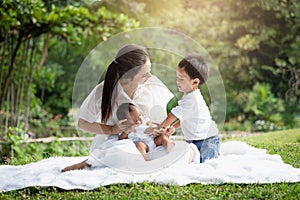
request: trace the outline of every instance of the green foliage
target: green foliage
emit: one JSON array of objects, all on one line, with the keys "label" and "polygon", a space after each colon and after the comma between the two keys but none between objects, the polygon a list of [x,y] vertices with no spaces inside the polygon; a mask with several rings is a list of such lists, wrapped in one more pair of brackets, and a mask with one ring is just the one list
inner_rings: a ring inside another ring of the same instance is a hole
[{"label": "green foliage", "polygon": [[255,132],[259,132],[261,131],[266,132],[268,131],[281,130],[285,128],[281,125],[281,126],[269,121],[259,120],[258,120],[252,125],[252,129],[251,130]]},{"label": "green foliage", "polygon": [[40,187],[32,187],[17,191],[13,191],[0,194],[0,197],[18,199],[44,199],[48,198],[57,199],[103,199],[158,199],[156,198],[163,199],[295,199],[299,198],[300,187],[298,183],[286,183],[264,184],[232,184],[212,185],[192,184],[185,186],[160,185],[155,183],[142,183],[140,184],[117,184],[101,188],[91,191],[74,190],[70,191],[66,191],[53,187],[44,188]]},{"label": "green foliage", "polygon": [[[88,28],[87,24],[93,23],[94,19],[87,9],[78,4],[75,6],[64,5],[60,4],[56,5],[57,1],[49,1],[45,2],[41,0],[29,1],[5,1],[1,3],[0,12],[0,42],[3,61],[1,63],[1,77],[0,82],[1,88],[0,97],[0,110],[6,110],[12,117],[8,118],[11,126],[16,126],[20,121],[19,116],[26,116],[22,119],[27,125],[28,117],[28,113],[34,110],[38,107],[41,109],[42,100],[35,96],[40,86],[50,88],[55,86],[53,82],[55,75],[50,69],[41,70],[47,52],[45,48],[48,48],[46,40],[52,36],[62,39],[71,43],[80,43],[82,34],[84,29]],[[42,56],[35,54],[39,51],[42,51]],[[9,63],[7,68],[5,63]],[[33,71],[38,71],[38,73],[33,73]],[[44,42],[44,47],[42,45]]]},{"label": "green foliage", "polygon": [[[1,159],[0,163],[7,163],[15,165],[18,164],[24,164],[51,157],[60,156],[87,156],[89,152],[89,147],[92,142],[80,141],[67,141],[61,142],[57,139],[56,141],[47,143],[21,143],[21,138],[17,135],[10,134],[8,138],[4,140],[2,144],[3,148],[2,149],[7,151],[1,151]],[[13,150],[14,156],[12,157],[10,156],[11,150]]]},{"label": "green foliage", "polygon": [[[91,14],[95,17],[95,21],[89,25],[91,29],[86,29],[83,33],[83,37],[79,46],[70,45],[67,43],[63,43],[58,40],[53,40],[49,49],[49,61],[46,65],[46,68],[51,69],[55,73],[55,78],[53,87],[44,89],[45,94],[44,105],[47,111],[56,114],[62,114],[65,118],[72,107],[71,100],[75,78],[77,72],[84,59],[93,48],[97,45],[113,35],[121,31],[128,31],[134,28],[137,28],[139,24],[136,20],[132,19],[121,13],[114,13],[102,6],[90,10]],[[107,66],[103,65],[97,67],[102,68],[100,70],[105,70]]]},{"label": "green foliage", "polygon": [[253,122],[252,116],[258,114],[257,119],[261,114],[261,109],[257,108],[253,105],[248,104],[248,109],[251,114],[248,119],[248,115],[243,113],[244,109],[240,108],[238,102],[240,97],[240,93],[246,93],[252,90],[253,85],[257,83],[263,84],[265,83],[269,84],[268,93],[281,102],[280,109],[283,107],[286,112],[279,111],[276,117],[273,112],[271,121],[283,121],[285,126],[293,127],[295,113],[299,112],[299,76],[300,62],[299,57],[300,39],[299,35],[300,29],[300,4],[298,0],[286,1],[249,1],[229,0],[225,2],[207,0],[183,1],[174,1],[168,9],[164,10],[164,4],[162,4],[162,11],[159,15],[154,15],[158,7],[155,1],[150,3],[142,0],[137,2],[144,5],[143,12],[146,12],[151,17],[144,20],[143,16],[140,17],[144,25],[156,26],[173,29],[186,34],[194,39],[208,51],[221,71],[226,90],[228,106],[227,109],[227,120],[241,117],[245,120],[249,120]]},{"label": "green foliage", "polygon": [[250,120],[251,123],[253,123],[253,131],[264,131],[280,129],[285,125],[282,116],[283,111],[284,113],[284,108],[282,100],[275,97],[273,93],[270,90],[269,84],[262,84],[256,83],[250,92],[249,91],[241,92],[237,97],[237,104],[242,111],[245,116],[246,120]]},{"label": "green foliage", "polygon": [[[1,60],[0,81],[1,87],[0,94],[4,94],[4,102],[1,108],[0,117],[1,123],[7,115],[2,115],[4,110],[9,110],[9,126],[17,126],[23,121],[26,110],[27,93],[30,93],[29,118],[32,128],[40,127],[40,131],[45,127],[58,127],[49,123],[52,117],[58,114],[62,114],[62,124],[69,124],[68,113],[71,107],[72,89],[77,71],[87,54],[99,43],[122,31],[128,31],[139,27],[154,26],[176,30],[191,37],[208,51],[219,68],[225,85],[227,98],[227,112],[225,130],[235,129],[250,131],[266,131],[270,129],[291,128],[296,126],[295,115],[299,110],[300,95],[299,91],[300,36],[300,4],[298,0],[285,1],[248,1],[230,0],[223,2],[213,0],[177,1],[165,1],[131,0],[77,1],[71,0],[63,1],[53,0],[49,1],[39,0],[24,1],[20,0],[10,1],[6,0],[1,2],[0,11],[0,52]],[[179,57],[170,53],[162,54],[150,50],[151,60],[155,63],[161,63],[164,67],[153,66],[153,74],[161,74],[163,80],[174,93],[176,97],[180,97],[172,74],[165,71],[165,66],[176,67]],[[44,52],[47,36],[51,36],[47,48],[47,58],[42,66],[37,67]],[[4,85],[11,68],[13,72],[5,93]],[[102,60],[98,67],[105,72],[106,65]],[[32,66],[34,71],[32,80],[28,77]],[[209,92],[204,90],[204,96],[209,101]],[[185,44],[179,44],[177,48],[185,48]],[[175,38],[168,38],[171,42]],[[17,50],[14,58],[14,50]]]},{"label": "green foliage", "polygon": [[1,30],[1,38],[4,38],[7,32],[11,34],[13,30],[18,31],[15,33],[20,33],[24,39],[29,39],[26,37],[35,37],[39,36],[44,33],[51,32],[60,36],[67,39],[72,42],[80,42],[79,35],[77,35],[87,27],[85,26],[90,26],[94,18],[87,9],[79,5],[75,6],[67,5],[64,7],[57,6],[53,3],[49,8],[42,0],[28,1],[17,0],[15,1],[4,1],[0,7],[1,13],[1,26],[3,27]]},{"label": "green foliage", "polygon": [[23,149],[21,148],[20,147],[21,140],[26,138],[26,135],[24,131],[23,126],[19,126],[21,127],[9,127],[8,132],[3,138],[2,140],[2,144],[0,158],[1,162],[3,162],[3,159],[8,158],[14,156],[14,154],[16,154],[18,155],[23,153]]},{"label": "green foliage", "polygon": [[[250,131],[266,131],[281,130],[288,126],[292,124],[294,116],[289,111],[285,109],[284,104],[282,99],[275,97],[270,88],[270,85],[266,83],[256,83],[253,87],[251,91],[247,90],[242,91],[233,98],[229,103],[228,107],[232,109],[228,110],[231,119],[227,125],[227,130],[234,130],[228,126],[238,123],[241,123],[241,130]],[[229,117],[226,119],[230,119]]]},{"label": "green foliage", "polygon": [[[249,113],[253,113],[256,117],[261,118],[265,118],[263,119],[270,120],[279,121],[280,119],[280,115],[276,115],[283,111],[283,106],[282,101],[276,99],[270,90],[270,86],[267,84],[262,84],[256,83],[253,87],[252,91],[251,92],[247,92],[247,94],[245,102],[241,102],[241,104],[244,104],[244,110],[246,114]],[[275,112],[275,116],[271,114]]]},{"label": "green foliage", "polygon": [[[1,49],[0,53],[2,60],[0,63],[0,84],[1,88],[0,93],[0,115],[3,109],[10,113],[7,115],[0,116],[0,121],[4,120],[8,115],[8,121],[10,126],[17,126],[20,121],[26,121],[29,117],[30,123],[35,126],[39,125],[36,121],[48,121],[48,119],[57,114],[62,114],[65,121],[68,120],[68,113],[71,107],[72,88],[77,70],[86,55],[96,44],[121,31],[127,31],[138,27],[139,23],[135,20],[121,13],[114,13],[102,6],[95,9],[82,1],[59,1],[55,0],[47,1],[40,0],[28,1],[2,1],[0,8],[0,41]],[[47,116],[45,120],[39,118]],[[41,128],[45,127],[42,122]],[[30,114],[25,115],[26,112]]]},{"label": "green foliage", "polygon": [[[227,96],[227,129],[255,130],[254,123],[261,119],[267,124],[272,124],[289,128],[297,125],[297,120],[294,119],[295,113],[299,112],[299,102],[300,24],[300,4],[298,0],[241,1],[235,0],[219,1],[215,0],[175,1],[122,0],[114,1],[97,1],[88,5],[80,1],[69,0],[65,1],[53,0],[49,1],[35,0],[28,1],[18,0],[11,1],[3,0],[0,6],[0,43],[1,67],[0,75],[1,95],[5,77],[8,73],[13,52],[20,35],[23,42],[30,41],[21,45],[14,61],[15,71],[11,80],[9,91],[26,96],[29,80],[30,66],[39,62],[46,34],[52,33],[48,58],[41,69],[35,69],[31,90],[30,115],[33,127],[37,126],[41,127],[39,133],[45,131],[44,127],[52,126],[56,128],[65,122],[61,119],[50,125],[51,118],[56,114],[66,114],[71,106],[70,98],[75,75],[86,54],[100,42],[119,32],[145,26],[155,26],[177,30],[193,38],[208,51],[218,66],[225,84]],[[1,199],[43,199],[47,198],[58,199],[84,199],[99,198],[142,199],[146,198],[218,199],[299,199],[300,187],[299,183],[258,184],[235,184],[213,185],[191,184],[183,187],[144,183],[145,184],[118,184],[100,188],[92,191],[63,191],[57,188],[46,188],[34,187],[0,194]],[[88,144],[74,142],[64,145],[58,141],[41,145],[36,143],[28,144],[20,144],[21,137],[17,134],[22,128],[10,128],[11,134],[4,140],[14,143],[15,159],[7,160],[7,164],[24,164],[52,156],[68,155],[73,156],[88,154]],[[285,162],[299,168],[299,129],[261,134],[244,140],[250,144],[260,148],[266,148],[269,152],[281,155]],[[153,55],[158,64],[163,59],[175,66],[178,59],[171,56],[160,58]],[[13,121],[15,116],[22,116],[26,107],[24,97],[18,112],[12,114],[9,119]],[[12,99],[5,98],[4,109],[13,110]],[[23,75],[26,73],[23,90],[17,84],[21,82]],[[176,90],[171,76],[166,82]],[[9,153],[11,149],[7,142],[4,149]],[[30,54],[34,54],[32,60]]]},{"label": "green foliage", "polygon": [[252,145],[259,145],[263,144],[264,145],[271,145],[288,144],[292,144],[299,145],[297,141],[297,139],[299,136],[300,129],[299,128],[297,129],[293,129],[280,131],[276,131],[264,133],[259,134],[251,136],[251,137],[239,139],[240,140],[244,141]]},{"label": "green foliage", "polygon": [[237,131],[251,132],[252,123],[248,121],[243,122],[243,123],[239,120],[231,120],[229,121],[224,123],[223,128],[222,126],[222,131],[226,132]]}]

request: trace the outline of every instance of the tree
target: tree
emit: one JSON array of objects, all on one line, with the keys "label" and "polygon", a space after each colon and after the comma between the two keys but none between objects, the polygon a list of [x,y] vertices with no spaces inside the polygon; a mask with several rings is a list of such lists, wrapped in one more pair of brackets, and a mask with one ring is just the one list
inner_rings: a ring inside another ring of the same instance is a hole
[{"label": "tree", "polygon": [[[299,109],[300,91],[299,93],[300,61],[300,40],[299,35],[300,29],[300,3],[296,0],[288,0],[252,1],[230,0],[225,1],[209,0],[182,0],[175,2],[176,6],[172,5],[169,10],[165,10],[157,17],[153,17],[142,24],[173,29],[186,34],[194,39],[206,49],[219,67],[225,84],[228,100],[227,119],[244,114],[242,109],[237,108],[238,94],[251,91],[253,87],[256,83],[269,83],[272,94],[284,101],[286,115],[290,115],[285,123],[293,122],[292,117]],[[146,0],[136,1],[146,3],[145,8],[152,5]],[[149,11],[146,16],[152,16],[151,9],[144,9],[144,11]]]},{"label": "tree", "polygon": [[[84,40],[92,35],[107,36],[119,29],[130,28],[132,24],[128,18],[123,15],[120,21],[120,15],[112,13],[103,7],[96,10],[92,10],[91,6],[80,1],[36,0],[26,1],[20,0],[8,1],[1,1],[0,12],[0,43],[1,49],[0,54],[2,58],[0,64],[1,69],[0,74],[0,84],[1,88],[0,95],[0,114],[6,113],[6,122],[10,121],[10,126],[18,126],[21,119],[27,127],[28,121],[29,110],[41,106],[42,102],[45,98],[45,86],[51,91],[54,88],[55,76],[58,72],[55,64],[47,62],[48,50],[54,43],[65,43],[66,46],[82,44]],[[40,96],[36,96],[39,91],[43,91]]]}]

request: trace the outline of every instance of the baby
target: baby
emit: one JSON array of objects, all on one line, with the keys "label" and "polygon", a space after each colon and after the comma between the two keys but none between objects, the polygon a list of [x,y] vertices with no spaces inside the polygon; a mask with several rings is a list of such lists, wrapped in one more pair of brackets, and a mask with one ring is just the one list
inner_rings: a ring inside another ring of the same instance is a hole
[{"label": "baby", "polygon": [[150,122],[149,120],[143,119],[143,117],[139,112],[137,108],[134,104],[130,103],[122,103],[118,108],[117,113],[116,113],[119,120],[122,120],[127,119],[127,121],[135,126],[135,132],[122,132],[119,136],[119,140],[126,139],[131,139],[135,144],[137,148],[140,152],[146,161],[150,160],[147,153],[152,150],[157,146],[161,146],[160,145],[164,146],[167,152],[170,152],[173,147],[174,147],[175,143],[171,141],[170,142],[169,136],[165,135],[155,136],[148,135],[144,133],[145,129],[149,128]]}]

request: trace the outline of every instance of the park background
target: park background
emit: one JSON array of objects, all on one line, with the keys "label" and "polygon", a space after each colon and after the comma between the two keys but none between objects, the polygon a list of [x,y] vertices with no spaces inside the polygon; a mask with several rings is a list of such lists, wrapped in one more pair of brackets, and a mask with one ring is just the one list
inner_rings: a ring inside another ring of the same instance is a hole
[{"label": "park background", "polygon": [[[94,1],[71,1],[14,0],[12,1],[2,1],[0,9],[0,57],[0,81],[1,85],[0,98],[0,137],[3,144],[21,140],[27,137],[33,138],[82,136],[76,132],[72,111],[72,93],[76,75],[80,66],[88,54],[100,43],[119,33],[146,27],[157,27],[174,30],[190,37],[203,47],[209,54],[218,68],[223,80],[226,92],[227,103],[225,119],[222,123],[221,132],[226,133],[242,132],[251,133],[290,129],[299,127],[299,104],[300,94],[299,90],[300,80],[300,19],[299,2],[286,0],[278,1],[248,1],[228,0],[223,2],[203,0],[193,1],[183,0],[165,1],[130,0]],[[172,56],[151,55],[152,61],[157,63],[164,62],[176,68],[179,59]],[[174,78],[167,72],[164,76],[164,81],[170,89],[176,87]],[[1,158],[9,157],[13,150],[4,145]],[[203,85],[202,92],[209,103],[209,94]],[[105,71],[107,65],[97,65]],[[181,45],[177,48],[185,48]]]},{"label": "park background", "polygon": [[[220,71],[225,86],[227,102],[226,115],[221,131],[223,141],[232,137],[236,139],[241,135],[246,135],[245,141],[254,146],[267,149],[269,153],[280,155],[286,163],[299,167],[300,129],[299,110],[300,58],[300,2],[296,0],[227,0],[223,1],[213,0],[104,0],[100,1],[84,0],[1,0],[0,5],[0,143],[1,164],[21,165],[55,156],[87,156],[91,140],[83,140],[94,135],[76,131],[72,111],[72,91],[77,71],[88,54],[100,43],[109,39],[119,33],[146,27],[157,27],[177,31],[191,37],[207,51]],[[198,198],[281,199],[299,199],[300,183],[256,184],[238,184],[210,185],[192,184],[184,187],[155,185],[150,183],[142,184],[122,184],[105,187],[89,192],[62,191],[56,188],[45,188],[35,187],[0,195],[4,198],[29,199],[62,198],[76,198],[85,199],[102,197],[107,198],[184,198],[189,199]],[[178,61],[176,57],[161,57],[151,54],[152,62],[166,62],[175,69]],[[202,90],[207,101],[209,101],[209,95],[204,85]],[[174,87],[174,81],[167,87]],[[72,140],[66,138],[78,138]]]}]

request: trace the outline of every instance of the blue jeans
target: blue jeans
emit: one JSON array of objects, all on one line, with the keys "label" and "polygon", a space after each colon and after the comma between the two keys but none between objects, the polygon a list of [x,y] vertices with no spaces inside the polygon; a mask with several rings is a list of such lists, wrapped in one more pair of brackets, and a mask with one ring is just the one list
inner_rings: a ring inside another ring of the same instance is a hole
[{"label": "blue jeans", "polygon": [[202,163],[209,159],[217,158],[220,148],[220,137],[218,136],[214,136],[201,140],[187,140],[188,143],[192,143],[195,144],[200,152],[200,163]]}]

